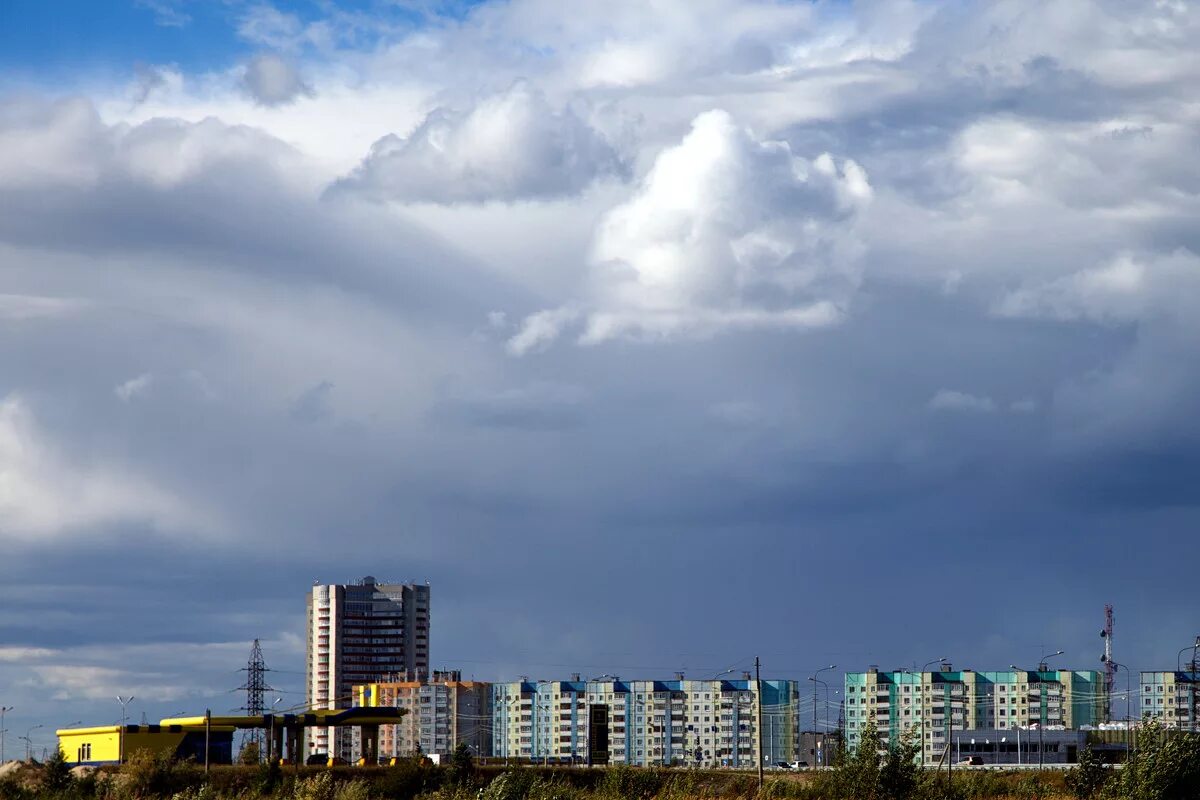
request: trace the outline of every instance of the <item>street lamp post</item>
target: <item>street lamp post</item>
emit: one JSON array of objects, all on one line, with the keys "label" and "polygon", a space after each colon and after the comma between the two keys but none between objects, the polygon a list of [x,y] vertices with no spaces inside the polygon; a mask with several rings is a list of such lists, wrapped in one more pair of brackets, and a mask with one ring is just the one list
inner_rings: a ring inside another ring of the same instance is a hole
[{"label": "street lamp post", "polygon": [[826,696],[826,702],[825,706],[826,710],[825,729],[822,730],[822,738],[818,744],[817,748],[819,756],[817,766],[825,766],[824,734],[824,730],[828,728],[829,685],[824,681],[814,677],[810,677],[809,680],[814,681],[814,735],[816,732],[816,714],[815,695],[816,684],[824,685]]},{"label": "street lamp post", "polygon": [[[813,682],[813,726],[814,738],[817,733],[817,685],[819,676],[822,672],[838,668],[836,664],[832,664],[818,669],[810,678]],[[824,753],[824,746],[825,742],[824,735],[821,736],[822,754]]]},{"label": "street lamp post", "polygon": [[[271,712],[270,731],[267,749],[267,763],[272,765],[274,757],[274,752],[275,738],[274,734],[275,724],[275,707],[284,699],[281,697],[275,699],[271,705]],[[378,761],[378,752],[376,756]]]},{"label": "street lamp post", "polygon": [[920,762],[923,769],[926,763],[925,726],[925,719],[928,712],[926,705],[926,693],[923,678],[924,673],[929,666],[936,663],[940,664],[945,663],[947,659],[943,657],[928,661],[922,666],[921,671],[918,676],[920,681],[920,704],[921,739]]},{"label": "street lamp post", "polygon": [[1182,671],[1182,666],[1180,660],[1182,653],[1192,649],[1193,652],[1193,657],[1191,661],[1191,671],[1197,671],[1197,651],[1200,650],[1200,636],[1197,636],[1194,644],[1181,649],[1177,655],[1177,671]]},{"label": "street lamp post", "polygon": [[[1044,672],[1048,671],[1046,660],[1049,658],[1061,655],[1065,652],[1060,650],[1048,655],[1044,655],[1038,665],[1037,678],[1037,682],[1039,697],[1039,720],[1038,724],[1039,740],[1039,769],[1044,768],[1044,733],[1045,719],[1043,718],[1042,709],[1045,690],[1041,675]],[[1021,670],[1015,665],[1009,665],[1012,670]]]},{"label": "street lamp post", "polygon": [[121,724],[119,735],[119,742],[118,763],[123,765],[124,755],[123,743],[127,716],[126,711],[128,705],[136,698],[132,695],[127,698],[118,695],[116,698],[122,709]]},{"label": "street lamp post", "polygon": [[26,743],[26,761],[32,761],[33,755],[33,747],[31,737],[32,732],[43,727],[43,725],[40,724],[29,727],[25,736],[21,737]]},{"label": "street lamp post", "polygon": [[0,705],[0,764],[5,763],[5,754],[4,750],[6,729],[4,725],[4,715],[8,712],[13,710],[13,707],[7,707]]}]

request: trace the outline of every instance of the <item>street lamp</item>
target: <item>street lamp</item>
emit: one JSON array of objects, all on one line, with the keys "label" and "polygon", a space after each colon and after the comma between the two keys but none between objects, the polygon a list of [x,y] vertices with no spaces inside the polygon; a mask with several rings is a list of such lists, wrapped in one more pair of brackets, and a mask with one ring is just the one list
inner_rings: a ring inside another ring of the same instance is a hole
[{"label": "street lamp", "polygon": [[[920,686],[920,704],[921,739],[920,760],[921,766],[924,767],[926,760],[926,751],[925,736],[926,730],[925,719],[928,712],[926,704],[927,700],[923,677],[928,666],[936,663],[941,664],[947,661],[946,657],[941,657],[930,660],[923,665],[919,674]],[[930,685],[932,688],[932,680]]]},{"label": "street lamp", "polygon": [[[819,676],[822,672],[838,668],[836,664],[832,664],[818,669],[810,678],[813,682],[813,732],[815,737],[817,730],[817,685]],[[825,739],[823,734],[821,740],[822,757],[823,756]],[[826,709],[826,715],[829,710]]]},{"label": "street lamp", "polygon": [[1191,663],[1192,670],[1193,672],[1197,671],[1197,650],[1200,649],[1200,636],[1197,636],[1194,644],[1181,649],[1177,655],[1177,671],[1182,671],[1182,666],[1179,659],[1184,651],[1193,650],[1193,657]]},{"label": "street lamp", "polygon": [[0,764],[5,763],[4,744],[4,738],[6,731],[4,724],[4,715],[8,712],[13,710],[13,707],[7,707],[0,705]]},{"label": "street lamp", "polygon": [[[1039,717],[1038,725],[1039,739],[1039,769],[1044,768],[1044,728],[1045,722],[1042,718],[1041,710],[1039,702]],[[1044,694],[1044,687],[1040,673],[1045,671],[1045,658],[1051,657],[1062,654],[1062,651],[1043,657],[1043,661],[1039,664],[1038,681],[1039,701]],[[1010,665],[1010,669],[1028,672],[1015,665]]]},{"label": "street lamp", "polygon": [[26,761],[32,761],[33,755],[33,748],[31,738],[32,731],[42,728],[44,725],[39,724],[30,727],[24,737],[20,738],[26,742]]},{"label": "street lamp", "polygon": [[1047,662],[1049,658],[1056,657],[1064,654],[1064,650],[1059,650],[1054,653],[1048,654],[1044,654],[1041,659],[1038,666],[1039,671],[1042,672],[1048,671]]},{"label": "street lamp", "polygon": [[[815,701],[817,684],[824,686],[826,695],[826,726],[828,723],[829,689],[828,683],[811,676],[807,679],[814,682],[814,735],[816,732],[816,706]],[[822,738],[817,747],[818,751],[817,755],[821,757],[817,766],[824,766],[824,732],[822,732]]]},{"label": "street lamp", "polygon": [[[283,698],[279,697],[274,700],[271,705],[271,714],[269,738],[267,748],[267,763],[270,764],[274,763],[274,750],[275,738],[274,734],[275,724],[275,708],[278,703],[282,702]],[[375,755],[377,762],[379,754],[376,751]],[[376,750],[378,750],[378,746],[376,743]]]},{"label": "street lamp", "polygon": [[127,698],[118,695],[116,698],[122,709],[121,725],[119,735],[119,744],[118,763],[123,764],[124,753],[123,742],[127,717],[126,710],[128,705],[136,698],[132,695]]}]

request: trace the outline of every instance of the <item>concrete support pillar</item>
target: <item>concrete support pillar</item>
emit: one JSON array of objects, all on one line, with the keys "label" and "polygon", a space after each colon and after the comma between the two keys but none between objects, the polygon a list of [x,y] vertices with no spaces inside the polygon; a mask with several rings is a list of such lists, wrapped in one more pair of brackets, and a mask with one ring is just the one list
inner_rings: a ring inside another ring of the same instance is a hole
[{"label": "concrete support pillar", "polygon": [[379,725],[360,725],[362,748],[362,754],[365,765],[372,766],[378,764],[378,749],[379,729]]}]

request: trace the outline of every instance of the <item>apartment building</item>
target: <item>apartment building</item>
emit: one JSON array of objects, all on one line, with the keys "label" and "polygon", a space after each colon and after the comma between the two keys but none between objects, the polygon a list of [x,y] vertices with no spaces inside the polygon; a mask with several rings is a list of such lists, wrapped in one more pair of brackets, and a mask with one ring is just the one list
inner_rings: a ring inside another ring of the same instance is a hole
[{"label": "apartment building", "polygon": [[849,673],[845,676],[846,740],[850,748],[857,747],[862,729],[873,721],[882,742],[897,741],[906,733],[920,742],[924,763],[937,762],[956,732],[971,730],[1056,729],[1076,729],[1102,723],[1109,702],[1101,671],[1050,670],[977,672],[972,670],[953,671],[945,664],[940,671],[918,672],[905,670],[882,672],[874,668],[865,672]]},{"label": "apartment building", "polygon": [[756,682],[745,675],[742,680],[685,680],[681,675],[671,681],[640,680],[626,681],[608,676],[591,680],[503,682],[492,686],[493,756],[553,763],[604,763],[648,766],[678,764],[747,767],[756,765],[758,708],[762,704],[763,762],[795,761],[798,741],[798,684],[794,681],[762,681],[761,697]]},{"label": "apartment building", "polygon": [[[380,583],[368,575],[355,584],[314,584],[307,599],[306,700],[310,708],[344,708],[352,705],[354,685],[376,682],[391,674],[423,676],[429,673],[430,589],[429,585]],[[306,737],[306,754],[326,753],[350,760],[357,758],[352,733],[344,728],[311,728]]]},{"label": "apartment building", "polygon": [[1192,732],[1200,732],[1200,671],[1144,671],[1140,673],[1141,689],[1141,718],[1157,721],[1167,727]]},{"label": "apartment building", "polygon": [[490,756],[492,751],[491,714],[492,692],[490,683],[475,681],[463,681],[459,670],[449,671],[436,671],[429,677],[402,675],[393,680],[354,686],[355,705],[365,707],[391,706],[408,711],[400,725],[381,726],[379,734],[379,753],[382,758],[417,754],[449,756],[460,743],[466,743],[476,758]]}]

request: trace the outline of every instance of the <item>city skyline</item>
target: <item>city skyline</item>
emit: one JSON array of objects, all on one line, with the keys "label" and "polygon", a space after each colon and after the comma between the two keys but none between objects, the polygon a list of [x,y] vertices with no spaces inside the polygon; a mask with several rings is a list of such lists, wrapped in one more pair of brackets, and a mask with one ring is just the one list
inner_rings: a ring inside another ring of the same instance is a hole
[{"label": "city skyline", "polygon": [[545,0],[10,0],[0,3],[0,697],[9,739],[49,746],[53,725],[237,709],[249,643],[260,640],[281,707],[305,702],[306,625],[300,595],[364,575],[434,587],[432,669],[461,669],[465,678],[711,675],[761,659],[765,677],[803,682],[818,669],[915,668],[942,655],[956,667],[1001,671],[1062,649],[1074,670],[1101,670],[1105,605],[1115,607],[1113,659],[1134,672],[1171,669],[1200,632],[1193,571],[1200,554],[1200,186],[1200,16],[1190,3],[1107,0],[610,0],[604,4]]}]

